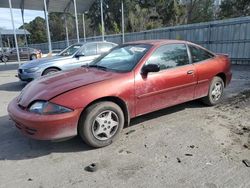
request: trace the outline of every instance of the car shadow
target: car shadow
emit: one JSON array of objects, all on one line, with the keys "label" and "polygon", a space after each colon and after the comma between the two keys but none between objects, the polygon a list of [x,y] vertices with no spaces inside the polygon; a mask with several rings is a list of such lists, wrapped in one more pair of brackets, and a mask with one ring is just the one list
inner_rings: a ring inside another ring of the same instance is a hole
[{"label": "car shadow", "polygon": [[20,91],[25,87],[27,83],[25,82],[17,81],[19,82],[13,82],[0,85],[0,90],[5,91],[11,91],[15,92],[16,91]]},{"label": "car shadow", "polygon": [[[80,152],[94,150],[94,148],[90,147],[83,142],[80,137],[77,136],[71,139],[64,141],[59,142],[43,141],[34,140],[26,137],[22,135],[14,125],[14,123],[10,120],[9,116],[0,117],[1,126],[0,127],[0,160],[20,160],[27,159],[36,158],[54,153]],[[174,113],[183,110],[187,108],[201,108],[205,106],[198,101],[192,101],[172,107],[161,110],[145,115],[132,119],[129,127],[133,126],[138,125],[143,122],[159,117]]]},{"label": "car shadow", "polygon": [[184,103],[174,106],[166,108],[153,112],[147,114],[131,119],[130,125],[126,127],[125,128],[133,126],[144,122],[147,121],[167,115],[178,112],[179,111],[185,110],[187,108],[200,108],[207,107],[206,105],[199,100],[195,100],[193,101],[192,101]]},{"label": "car shadow", "polygon": [[64,141],[57,142],[45,141],[34,140],[22,135],[14,125],[14,124],[9,118],[9,116],[0,117],[1,124],[0,127],[0,160],[20,160],[36,158],[48,155],[52,153],[58,153],[77,152],[88,151],[93,149],[85,144],[81,139],[77,136],[71,139]]},{"label": "car shadow", "polygon": [[7,62],[6,64],[2,62],[0,62],[0,71],[4,71],[17,70],[19,66],[19,64],[17,63]]}]

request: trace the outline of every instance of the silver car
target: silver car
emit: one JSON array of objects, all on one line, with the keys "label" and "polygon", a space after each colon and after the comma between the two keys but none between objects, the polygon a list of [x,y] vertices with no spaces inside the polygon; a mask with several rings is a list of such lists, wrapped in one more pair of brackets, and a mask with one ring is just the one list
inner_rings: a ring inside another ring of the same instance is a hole
[{"label": "silver car", "polygon": [[74,44],[70,46],[57,55],[55,56],[30,61],[20,66],[18,70],[18,77],[23,81],[30,81],[44,75],[47,75],[59,71],[67,70],[77,68],[82,66],[91,62],[102,54],[107,52],[118,44],[107,42],[87,42],[85,43],[80,43]]}]

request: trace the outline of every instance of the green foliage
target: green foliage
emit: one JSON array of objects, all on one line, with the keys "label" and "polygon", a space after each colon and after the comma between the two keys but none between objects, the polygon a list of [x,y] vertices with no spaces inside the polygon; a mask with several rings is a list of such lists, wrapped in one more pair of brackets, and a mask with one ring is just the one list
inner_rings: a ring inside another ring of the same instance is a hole
[{"label": "green foliage", "polygon": [[113,24],[113,29],[115,34],[119,34],[121,32],[119,27],[117,23],[114,21]]},{"label": "green foliage", "polygon": [[228,18],[238,17],[243,16],[249,16],[250,14],[250,1],[248,0],[224,0],[221,5],[220,8],[221,10],[219,14],[219,18],[223,19]]},{"label": "green foliage", "polygon": [[186,23],[194,23],[205,22],[213,20],[213,0],[193,0],[195,1],[190,1],[190,2],[186,4],[187,8],[187,13],[186,17],[187,19]]},{"label": "green foliage", "polygon": [[[42,43],[47,42],[46,30],[46,26],[45,21],[44,19],[40,17],[36,17],[34,20],[29,23],[30,24],[25,23],[25,29],[27,29],[30,33],[30,43]],[[23,27],[24,26],[19,27],[22,29]]]},{"label": "green foliage", "polygon": [[58,41],[63,39],[64,37],[65,39],[64,24],[64,18],[62,13],[50,13],[49,16],[49,22],[51,34],[51,40],[54,41]]}]

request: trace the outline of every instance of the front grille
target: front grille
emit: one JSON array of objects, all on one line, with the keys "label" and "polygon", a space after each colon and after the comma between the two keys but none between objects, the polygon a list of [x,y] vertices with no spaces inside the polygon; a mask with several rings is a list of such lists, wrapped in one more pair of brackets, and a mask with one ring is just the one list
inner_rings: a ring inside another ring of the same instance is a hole
[{"label": "front grille", "polygon": [[25,127],[25,130],[27,134],[33,135],[38,131],[36,129],[32,129],[27,127]]},{"label": "front grille", "polygon": [[34,134],[38,131],[36,129],[30,128],[25,126],[21,124],[16,122],[15,125],[17,128],[23,131],[27,134],[32,135],[36,135]]},{"label": "front grille", "polygon": [[25,110],[27,109],[23,106],[19,104],[18,103],[19,108],[23,109],[21,110]]},{"label": "front grille", "polygon": [[23,70],[22,69],[18,69],[18,71],[21,75],[23,72]]}]

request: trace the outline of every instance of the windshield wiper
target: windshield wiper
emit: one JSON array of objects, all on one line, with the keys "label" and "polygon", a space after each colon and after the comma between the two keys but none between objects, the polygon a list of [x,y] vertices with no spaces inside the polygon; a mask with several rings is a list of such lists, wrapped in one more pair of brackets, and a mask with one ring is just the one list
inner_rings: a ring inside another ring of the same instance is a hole
[{"label": "windshield wiper", "polygon": [[87,67],[100,69],[105,70],[109,69],[108,68],[103,66],[97,65],[87,65]]}]

